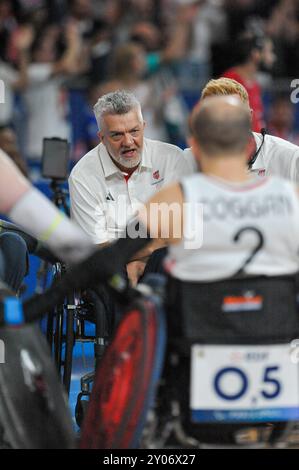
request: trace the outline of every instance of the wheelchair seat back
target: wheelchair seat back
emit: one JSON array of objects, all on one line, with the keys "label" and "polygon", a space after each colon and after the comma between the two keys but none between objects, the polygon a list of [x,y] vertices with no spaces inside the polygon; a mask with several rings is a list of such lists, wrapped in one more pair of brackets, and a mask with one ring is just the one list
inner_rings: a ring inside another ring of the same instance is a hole
[{"label": "wheelchair seat back", "polygon": [[169,280],[168,299],[168,326],[171,339],[182,340],[193,344],[194,340],[207,344],[266,344],[290,341],[299,335],[299,318],[296,300],[297,292],[297,278],[293,276],[284,276],[282,277],[257,277],[233,279],[211,283],[191,283],[181,282],[173,279]]},{"label": "wheelchair seat back", "polygon": [[[202,443],[227,444],[249,443],[244,437],[244,430],[250,429],[251,442],[272,442],[285,433],[289,422],[298,421],[299,413],[298,368],[290,343],[299,334],[299,319],[296,302],[297,284],[296,276],[269,278],[261,277],[233,279],[211,283],[185,283],[170,278],[167,313],[168,333],[168,347],[164,372],[165,385],[164,393],[168,390],[168,401],[176,404],[180,414],[181,434]],[[159,402],[166,404],[162,386]]]}]

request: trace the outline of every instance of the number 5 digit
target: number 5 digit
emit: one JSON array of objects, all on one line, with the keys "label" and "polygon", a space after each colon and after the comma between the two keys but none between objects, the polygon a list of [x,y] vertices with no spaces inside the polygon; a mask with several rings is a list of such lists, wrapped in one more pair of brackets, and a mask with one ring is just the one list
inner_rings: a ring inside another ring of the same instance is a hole
[{"label": "number 5 digit", "polygon": [[281,390],[281,386],[280,382],[276,379],[270,376],[272,373],[279,370],[279,369],[278,365],[274,367],[267,367],[264,372],[263,383],[266,383],[271,384],[274,388],[272,392],[272,393],[262,390],[262,394],[264,398],[268,399],[272,399],[277,397],[279,394]]}]

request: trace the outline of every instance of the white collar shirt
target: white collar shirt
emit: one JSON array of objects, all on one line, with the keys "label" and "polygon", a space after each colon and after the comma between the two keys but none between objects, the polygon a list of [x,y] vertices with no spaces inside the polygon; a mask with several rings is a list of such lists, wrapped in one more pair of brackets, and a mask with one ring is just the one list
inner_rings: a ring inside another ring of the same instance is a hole
[{"label": "white collar shirt", "polygon": [[252,171],[260,176],[279,176],[287,179],[291,181],[299,183],[299,147],[281,138],[267,134],[265,137],[263,145],[262,142],[262,135],[258,133],[253,133],[255,139],[257,151],[261,145],[261,149],[252,167]]},{"label": "white collar shirt", "polygon": [[76,164],[71,173],[69,180],[71,207],[71,216],[75,221],[92,239],[94,243],[99,244],[113,240],[118,237],[125,227],[128,220],[134,216],[140,203],[144,203],[158,191],[167,184],[177,181],[183,176],[191,173],[183,157],[183,151],[174,145],[148,139],[144,139],[141,162],[139,166],[127,181],[123,172],[117,168],[108,153],[105,146],[101,143],[87,154]]},{"label": "white collar shirt", "polygon": [[[283,139],[270,135],[266,134],[263,144],[262,141],[262,135],[254,132],[253,134],[256,144],[257,151],[260,150],[252,167],[251,171],[260,176],[279,176],[294,182],[299,183],[299,147]],[[190,172],[195,172],[199,170],[191,148],[188,148],[183,151],[185,160]]]}]

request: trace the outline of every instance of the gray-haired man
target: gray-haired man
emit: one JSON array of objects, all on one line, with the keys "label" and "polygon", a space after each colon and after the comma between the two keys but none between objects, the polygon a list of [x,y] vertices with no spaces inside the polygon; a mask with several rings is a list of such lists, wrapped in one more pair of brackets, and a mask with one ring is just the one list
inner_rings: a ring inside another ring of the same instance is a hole
[{"label": "gray-haired man", "polygon": [[[139,204],[145,202],[164,186],[177,180],[187,174],[188,170],[183,157],[183,153],[177,146],[144,138],[144,123],[140,105],[134,95],[123,90],[103,95],[95,105],[94,109],[99,128],[99,136],[101,143],[82,158],[73,169],[69,180],[72,216],[78,224],[93,240],[95,244],[101,244],[109,242],[117,238],[124,228],[128,219],[135,213]],[[134,285],[143,272],[147,260],[139,259],[133,261],[127,265],[127,272]]]}]

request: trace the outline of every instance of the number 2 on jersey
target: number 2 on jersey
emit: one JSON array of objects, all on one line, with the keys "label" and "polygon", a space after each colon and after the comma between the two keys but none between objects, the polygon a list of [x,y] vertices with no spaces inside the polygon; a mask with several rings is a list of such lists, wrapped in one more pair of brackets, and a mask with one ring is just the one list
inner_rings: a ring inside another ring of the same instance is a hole
[{"label": "number 2 on jersey", "polygon": [[257,242],[255,246],[253,248],[249,255],[246,259],[243,264],[234,275],[233,277],[235,277],[243,275],[246,267],[247,266],[251,263],[253,259],[256,255],[262,248],[264,245],[264,239],[263,235],[260,230],[255,227],[244,227],[237,232],[233,239],[235,243],[239,242],[241,236],[246,232],[251,232],[255,233],[257,238]]}]

